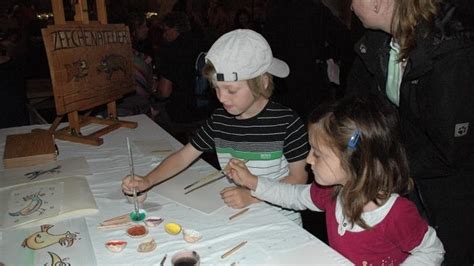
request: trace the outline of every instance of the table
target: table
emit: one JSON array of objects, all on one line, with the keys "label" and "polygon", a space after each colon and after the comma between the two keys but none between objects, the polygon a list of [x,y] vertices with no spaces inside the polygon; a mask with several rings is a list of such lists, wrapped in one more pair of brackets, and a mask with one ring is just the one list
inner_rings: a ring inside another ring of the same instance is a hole
[{"label": "table", "polygon": [[[104,136],[104,144],[98,147],[58,140],[59,154],[58,159],[64,159],[75,156],[85,156],[93,174],[86,177],[99,209],[99,214],[85,218],[98,265],[106,265],[133,264],[142,265],[159,264],[164,255],[169,256],[164,265],[171,265],[170,258],[176,252],[183,249],[194,250],[198,252],[201,258],[201,265],[272,265],[276,264],[289,265],[299,264],[324,265],[352,265],[348,260],[302,228],[292,222],[265,203],[253,204],[249,211],[230,222],[228,218],[237,211],[226,206],[208,215],[177,203],[158,194],[153,190],[149,191],[146,203],[157,208],[150,208],[149,215],[160,216],[167,222],[172,221],[180,224],[185,228],[191,228],[203,234],[203,240],[192,244],[186,243],[180,235],[175,236],[167,234],[163,229],[163,223],[157,227],[150,229],[150,234],[158,244],[157,249],[150,253],[137,253],[136,248],[144,239],[133,239],[127,236],[124,230],[98,230],[97,225],[103,220],[130,212],[133,208],[122,195],[120,186],[121,179],[129,172],[126,136],[133,140],[151,140],[166,139],[176,150],[183,146],[144,114],[122,118],[125,120],[138,122],[138,127],[134,129],[121,128]],[[135,174],[142,175],[147,173],[164,158],[134,152]],[[3,151],[6,135],[30,132],[34,128],[48,128],[47,124],[4,129],[0,130],[0,142]],[[128,247],[122,253],[112,253],[104,247],[104,243],[111,239],[127,239]],[[231,256],[221,260],[221,255],[242,241],[249,242]],[[212,166],[199,159],[192,167],[200,171],[212,171]],[[96,131],[101,125],[90,125],[83,128],[83,133]]]}]

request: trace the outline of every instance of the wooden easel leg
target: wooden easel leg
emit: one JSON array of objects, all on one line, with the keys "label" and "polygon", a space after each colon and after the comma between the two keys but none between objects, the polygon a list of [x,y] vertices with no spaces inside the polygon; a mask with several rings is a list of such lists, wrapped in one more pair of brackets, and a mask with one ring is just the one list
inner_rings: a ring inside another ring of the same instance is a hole
[{"label": "wooden easel leg", "polygon": [[53,122],[50,128],[50,131],[55,131],[59,125],[64,116],[57,116],[55,120]]},{"label": "wooden easel leg", "polygon": [[77,111],[72,111],[74,112],[68,113],[68,117],[70,130],[70,134],[73,135],[77,136],[81,135],[80,128],[80,123],[79,116]]},{"label": "wooden easel leg", "polygon": [[75,5],[75,13],[74,20],[77,21],[81,22],[84,24],[89,24],[89,18],[88,11],[87,0],[77,0],[77,2]]},{"label": "wooden easel leg", "polygon": [[107,18],[106,9],[105,0],[96,0],[97,17],[99,22],[102,24],[107,24]]},{"label": "wooden easel leg", "polygon": [[61,0],[52,0],[52,8],[54,16],[54,23],[55,25],[66,24],[63,1]]},{"label": "wooden easel leg", "polygon": [[115,101],[107,103],[107,107],[108,117],[110,119],[117,119],[117,113],[116,102]]}]

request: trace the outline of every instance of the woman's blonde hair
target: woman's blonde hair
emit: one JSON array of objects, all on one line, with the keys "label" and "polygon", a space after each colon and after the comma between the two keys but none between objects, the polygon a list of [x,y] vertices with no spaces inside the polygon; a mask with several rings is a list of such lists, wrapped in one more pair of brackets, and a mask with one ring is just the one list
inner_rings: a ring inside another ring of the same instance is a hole
[{"label": "woman's blonde hair", "polygon": [[[273,78],[272,74],[265,73],[257,77],[247,80],[247,83],[255,98],[256,97],[262,96],[265,98],[270,98],[273,92],[274,87]],[[215,87],[216,81],[214,77],[216,72],[215,68],[211,62],[207,62],[202,71],[203,76],[205,76],[211,84]],[[268,76],[268,85],[265,87],[263,78]]]},{"label": "woman's blonde hair", "polygon": [[[400,60],[406,59],[411,51],[416,45],[416,35],[417,25],[424,21],[431,25],[438,10],[438,6],[441,0],[393,0],[394,8],[391,27],[391,32],[393,36],[397,41],[400,46]],[[420,34],[428,34],[427,32]]]},{"label": "woman's blonde hair", "polygon": [[398,117],[395,110],[383,100],[374,96],[346,98],[328,107],[321,107],[312,112],[309,118],[309,129],[314,137],[313,141],[317,145],[324,145],[331,148],[341,162],[341,166],[348,175],[344,186],[337,186],[334,194],[340,196],[344,216],[350,222],[367,229],[369,227],[361,217],[364,206],[371,202],[381,206],[388,200],[392,193],[406,194],[412,189],[412,182],[409,176],[409,170],[405,150],[399,140],[399,128]]}]

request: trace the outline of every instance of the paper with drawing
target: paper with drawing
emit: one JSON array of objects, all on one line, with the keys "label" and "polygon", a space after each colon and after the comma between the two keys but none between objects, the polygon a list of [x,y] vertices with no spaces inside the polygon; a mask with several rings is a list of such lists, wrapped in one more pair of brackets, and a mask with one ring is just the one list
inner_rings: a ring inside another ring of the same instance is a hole
[{"label": "paper with drawing", "polygon": [[58,215],[62,204],[63,192],[63,183],[57,183],[59,184],[41,185],[25,187],[11,191],[7,204],[8,214],[5,213],[2,227],[10,227]]},{"label": "paper with drawing", "polygon": [[71,176],[90,175],[91,173],[89,166],[84,157],[74,157],[63,160],[59,160],[51,163],[29,167],[8,169],[9,170],[0,171],[0,188],[3,188],[38,181]]},{"label": "paper with drawing", "polygon": [[40,181],[30,184],[25,184],[0,190],[0,201],[8,203],[0,206],[0,228],[3,229],[33,222],[55,221],[69,217],[90,215],[98,212],[95,201],[85,177],[67,177],[50,180]]},{"label": "paper with drawing", "polygon": [[64,265],[96,265],[96,261],[86,223],[83,217],[78,219],[68,220],[52,224],[42,224],[23,229],[4,231],[0,233],[0,254],[1,262],[7,265],[49,265],[53,266]]}]

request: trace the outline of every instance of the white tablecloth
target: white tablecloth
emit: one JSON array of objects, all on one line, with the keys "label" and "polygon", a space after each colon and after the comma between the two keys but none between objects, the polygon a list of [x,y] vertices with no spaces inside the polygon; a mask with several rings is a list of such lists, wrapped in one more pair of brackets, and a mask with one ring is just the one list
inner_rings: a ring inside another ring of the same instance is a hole
[{"label": "white tablecloth", "polygon": [[[138,122],[138,127],[134,129],[121,128],[103,136],[105,142],[100,146],[93,146],[64,141],[56,140],[60,153],[58,159],[82,156],[86,158],[92,173],[87,179],[99,209],[99,215],[85,217],[98,265],[142,265],[159,264],[164,255],[169,256],[164,265],[171,265],[171,256],[176,252],[183,249],[195,250],[201,256],[201,265],[237,265],[274,264],[347,265],[351,264],[348,260],[306,231],[292,222],[265,203],[252,205],[249,211],[235,220],[229,221],[228,217],[237,211],[226,206],[211,214],[207,215],[163,197],[152,190],[148,192],[148,198],[144,207],[149,211],[148,215],[159,216],[166,221],[160,225],[149,229],[149,237],[153,237],[159,246],[152,253],[138,253],[135,248],[146,239],[134,239],[127,236],[125,230],[107,230],[97,229],[97,225],[103,220],[133,211],[133,205],[129,204],[123,196],[120,189],[121,179],[129,172],[126,136],[132,140],[151,140],[166,139],[175,149],[179,149],[182,145],[145,115],[122,118],[125,120]],[[180,235],[169,235],[162,229],[165,222],[177,222],[184,228],[197,230],[203,234],[203,240],[193,244],[186,243]],[[163,158],[134,152],[135,173],[143,176],[156,166]],[[128,241],[128,247],[121,253],[110,253],[103,244],[109,239],[122,239]],[[31,128],[48,127],[44,125],[4,129],[0,130],[0,141],[3,151],[6,135],[30,132]],[[248,243],[231,256],[221,260],[222,254],[242,241],[248,241]],[[200,159],[192,167],[199,171],[210,172],[212,167]],[[85,134],[96,131],[101,125],[90,125],[80,130]]]}]

